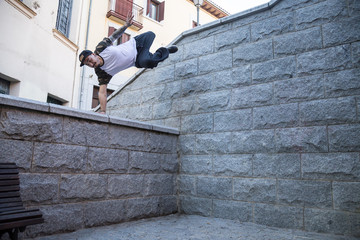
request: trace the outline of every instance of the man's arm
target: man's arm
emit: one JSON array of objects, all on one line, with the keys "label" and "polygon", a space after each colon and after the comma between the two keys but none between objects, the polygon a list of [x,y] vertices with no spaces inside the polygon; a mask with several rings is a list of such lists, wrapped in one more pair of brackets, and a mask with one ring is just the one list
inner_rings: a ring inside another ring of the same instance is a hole
[{"label": "man's arm", "polygon": [[131,11],[129,11],[127,17],[126,21],[125,26],[122,27],[116,30],[109,38],[111,41],[112,42],[116,41],[125,31],[128,27],[132,25],[132,23],[134,16]]},{"label": "man's arm", "polygon": [[100,85],[99,93],[98,93],[100,104],[100,113],[104,114],[106,113],[107,97],[107,84],[104,84]]}]

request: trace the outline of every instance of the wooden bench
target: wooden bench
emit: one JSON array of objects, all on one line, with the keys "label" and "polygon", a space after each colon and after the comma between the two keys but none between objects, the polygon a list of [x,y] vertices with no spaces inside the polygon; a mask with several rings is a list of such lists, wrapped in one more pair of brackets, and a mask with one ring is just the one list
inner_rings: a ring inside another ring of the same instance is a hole
[{"label": "wooden bench", "polygon": [[20,195],[20,188],[19,171],[15,163],[0,163],[0,239],[3,234],[7,232],[12,240],[18,240],[18,231],[22,232],[25,231],[26,226],[36,224],[43,223],[42,213],[38,209],[30,210],[26,210],[23,205]]}]

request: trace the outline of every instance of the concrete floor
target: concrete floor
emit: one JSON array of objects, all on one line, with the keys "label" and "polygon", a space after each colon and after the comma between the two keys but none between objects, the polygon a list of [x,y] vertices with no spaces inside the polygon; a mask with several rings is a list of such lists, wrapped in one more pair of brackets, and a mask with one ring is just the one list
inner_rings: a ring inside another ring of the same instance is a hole
[{"label": "concrete floor", "polygon": [[241,223],[235,220],[212,218],[190,215],[172,215],[168,216],[146,219],[114,225],[85,229],[79,230],[72,233],[63,234],[34,238],[37,240],[126,240],[231,240],[316,240],[355,240],[360,238],[306,232],[298,230],[293,230],[268,227],[251,223]]}]

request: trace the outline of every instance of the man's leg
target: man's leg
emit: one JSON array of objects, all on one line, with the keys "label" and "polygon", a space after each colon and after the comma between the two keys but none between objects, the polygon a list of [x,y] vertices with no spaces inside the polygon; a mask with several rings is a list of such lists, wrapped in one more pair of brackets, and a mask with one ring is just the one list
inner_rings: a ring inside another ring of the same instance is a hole
[{"label": "man's leg", "polygon": [[147,32],[142,34],[135,37],[138,52],[136,62],[136,67],[141,68],[152,68],[157,66],[159,62],[164,61],[169,56],[169,52],[167,48],[159,48],[154,54],[150,53],[150,48],[154,40],[155,36],[156,35],[152,32]]}]

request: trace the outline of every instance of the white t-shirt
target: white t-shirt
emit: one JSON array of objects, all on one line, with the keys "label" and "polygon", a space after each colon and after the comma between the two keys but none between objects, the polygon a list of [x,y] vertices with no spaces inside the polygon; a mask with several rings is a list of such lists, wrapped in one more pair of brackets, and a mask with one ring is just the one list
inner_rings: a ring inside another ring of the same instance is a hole
[{"label": "white t-shirt", "polygon": [[104,61],[104,65],[99,68],[103,70],[105,70],[104,71],[112,76],[113,76],[117,73],[130,67],[135,66],[136,57],[137,55],[136,42],[134,38],[131,38],[130,40],[124,43],[117,46],[109,46],[105,49],[99,54],[103,59]]}]

